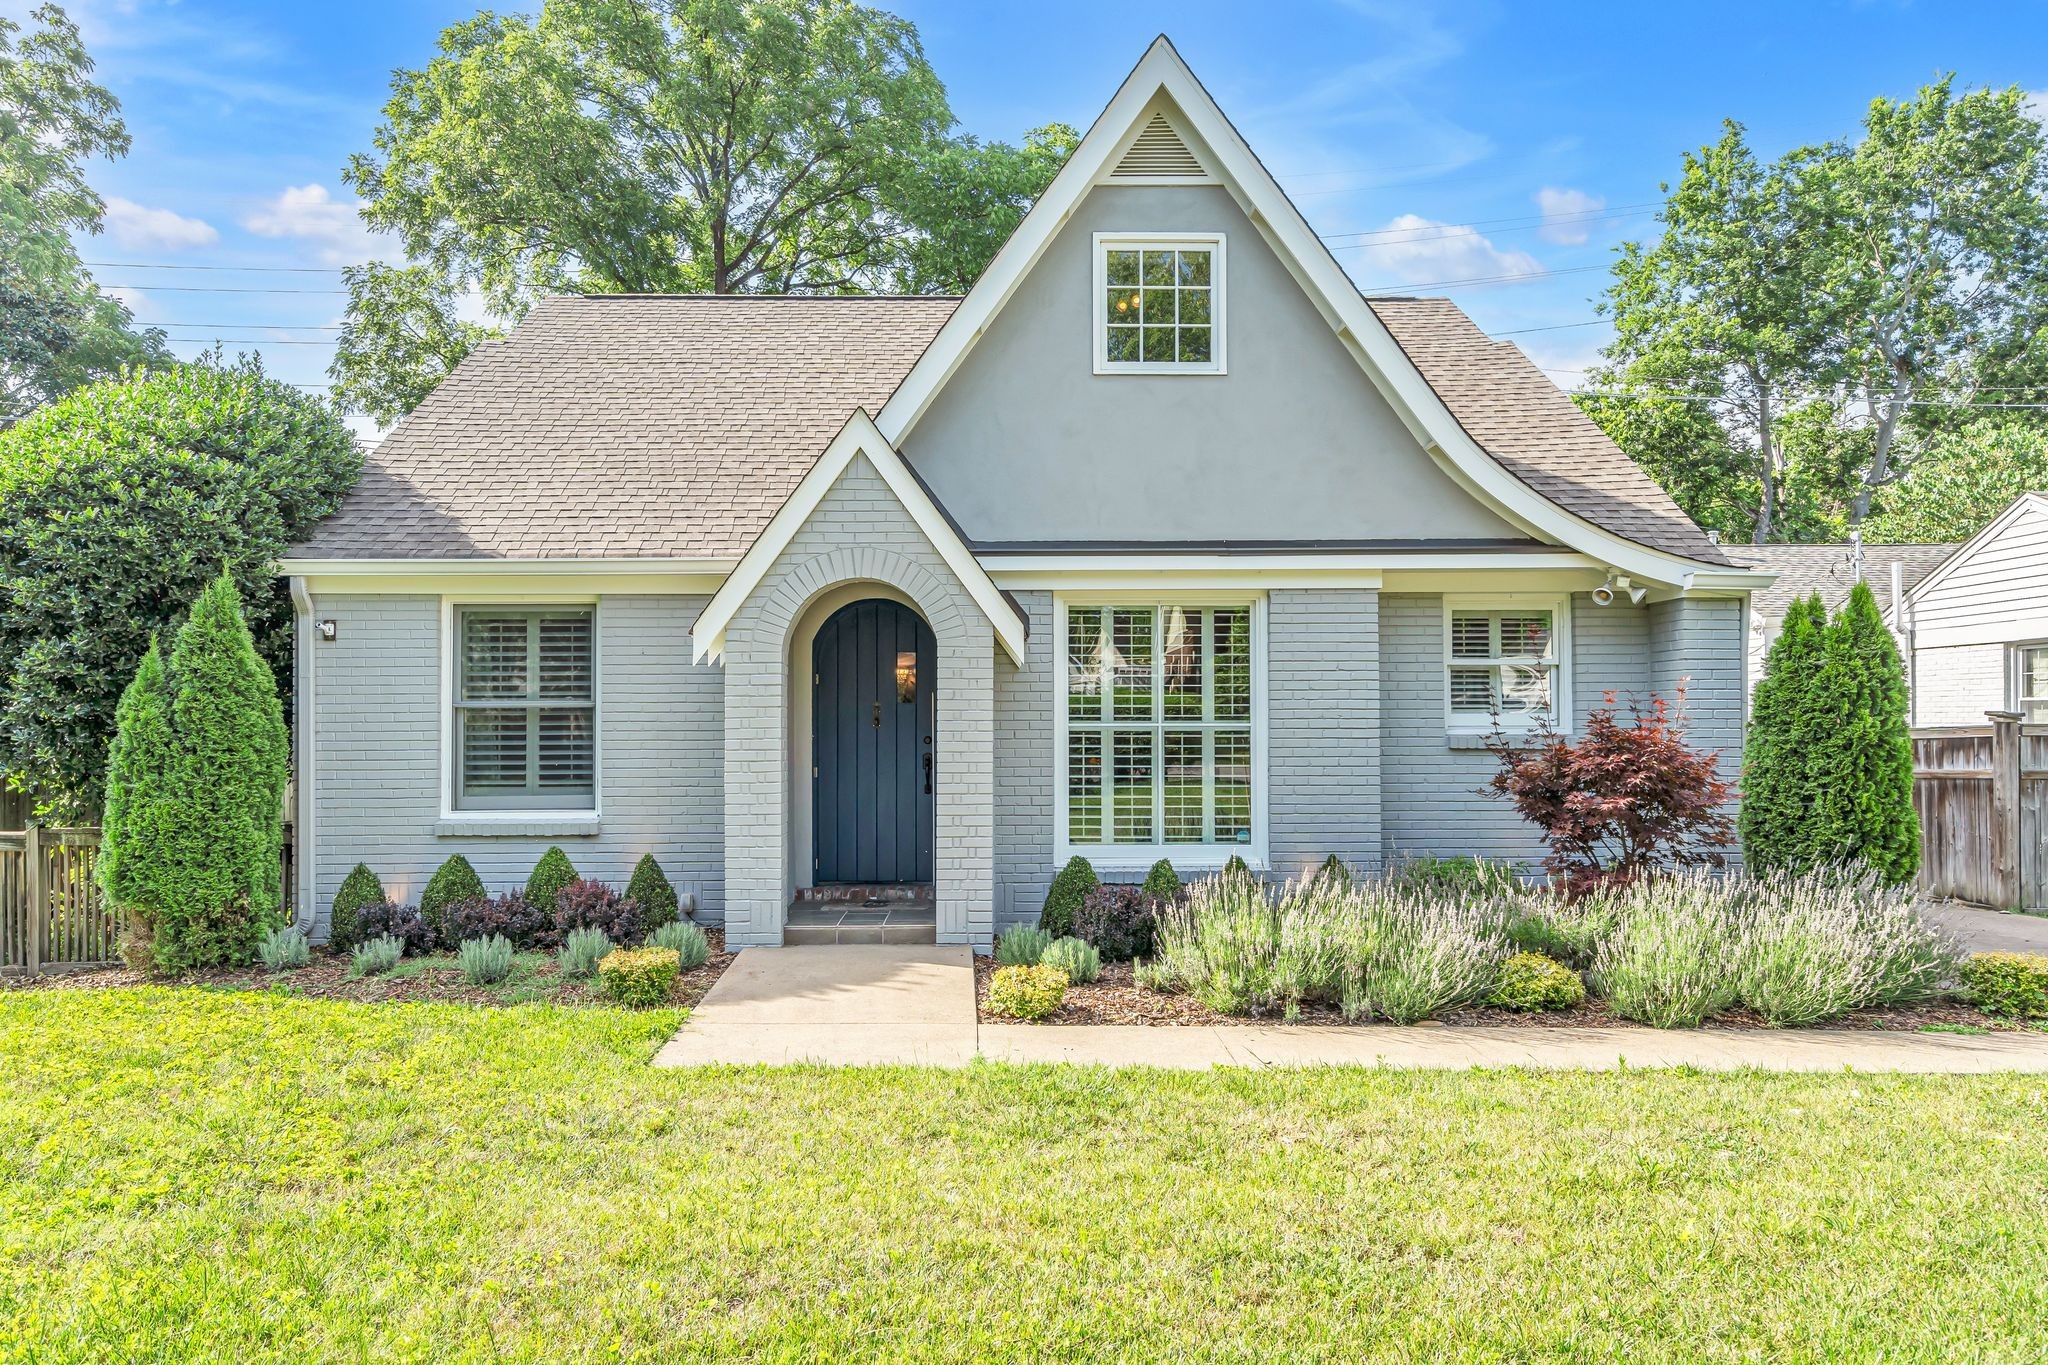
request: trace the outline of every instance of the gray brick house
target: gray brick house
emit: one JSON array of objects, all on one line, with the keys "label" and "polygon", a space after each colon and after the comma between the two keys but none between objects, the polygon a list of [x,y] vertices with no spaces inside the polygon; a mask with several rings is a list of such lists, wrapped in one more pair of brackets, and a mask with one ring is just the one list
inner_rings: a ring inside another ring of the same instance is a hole
[{"label": "gray brick house", "polygon": [[1511,345],[1493,342],[1443,299],[1363,298],[1164,39],[1148,50],[1057,180],[965,298],[558,297],[473,355],[376,449],[360,487],[285,563],[299,615],[296,787],[301,903],[317,935],[340,879],[360,860],[409,898],[448,854],[463,852],[493,887],[516,887],[547,844],[562,844],[585,874],[618,882],[650,851],[734,945],[778,945],[833,888],[905,887],[937,940],[987,947],[1003,925],[1035,916],[1051,875],[1074,852],[1134,877],[1161,855],[1189,875],[1236,855],[1283,875],[1336,855],[1364,865],[1416,853],[1537,857],[1532,831],[1476,792],[1493,767],[1479,743],[1497,712],[1509,728],[1580,715],[1609,692],[1670,695],[1685,681],[1693,737],[1733,758],[1741,739],[1748,598],[1771,574],[1732,561]]}]

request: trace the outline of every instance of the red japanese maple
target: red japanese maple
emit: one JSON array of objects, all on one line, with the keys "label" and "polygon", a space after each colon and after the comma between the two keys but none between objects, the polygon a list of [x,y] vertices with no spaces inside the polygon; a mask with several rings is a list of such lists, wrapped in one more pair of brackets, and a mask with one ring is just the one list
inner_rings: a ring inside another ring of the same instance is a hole
[{"label": "red japanese maple", "polygon": [[1573,743],[1544,721],[1532,736],[1510,738],[1497,728],[1487,744],[1502,765],[1483,793],[1512,801],[1518,813],[1540,829],[1550,850],[1544,865],[1568,895],[1578,896],[1673,867],[1723,864],[1722,850],[1735,842],[1733,823],[1727,806],[1733,787],[1718,776],[1716,756],[1687,745],[1679,715],[1686,691],[1681,684],[1674,704],[1653,696],[1646,705],[1631,698],[1624,721],[1612,692],[1586,718],[1583,737]]}]

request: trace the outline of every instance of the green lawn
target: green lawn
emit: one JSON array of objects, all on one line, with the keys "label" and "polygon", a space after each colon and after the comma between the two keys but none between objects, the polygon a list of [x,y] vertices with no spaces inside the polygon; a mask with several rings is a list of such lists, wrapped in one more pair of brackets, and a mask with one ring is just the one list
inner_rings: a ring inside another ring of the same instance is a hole
[{"label": "green lawn", "polygon": [[2048,1320],[2048,1102],[2043,1079],[1429,1073],[1154,1074],[1047,1069],[653,1072],[643,1064],[679,1016],[547,1007],[369,1006],[193,989],[0,993],[0,1358],[650,1358],[739,1354],[759,1358],[1687,1359],[2036,1360]]}]

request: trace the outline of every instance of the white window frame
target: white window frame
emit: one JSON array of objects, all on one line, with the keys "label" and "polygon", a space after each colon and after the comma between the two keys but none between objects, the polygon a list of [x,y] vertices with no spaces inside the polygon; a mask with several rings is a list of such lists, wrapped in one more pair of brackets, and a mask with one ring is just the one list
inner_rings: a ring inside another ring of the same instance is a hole
[{"label": "white window frame", "polygon": [[[1569,595],[1518,593],[1444,595],[1442,602],[1440,659],[1437,664],[1446,732],[1457,736],[1490,734],[1496,725],[1494,715],[1478,718],[1453,712],[1449,671],[1458,662],[1452,658],[1452,624],[1454,611],[1504,612],[1542,608],[1552,612],[1555,667],[1550,723],[1559,733],[1569,733],[1573,730],[1572,687],[1572,600]],[[1499,717],[1500,730],[1507,734],[1528,734],[1538,729],[1535,718]]]},{"label": "white window frame", "polygon": [[[443,823],[512,825],[556,821],[596,824],[602,817],[604,782],[604,749],[605,685],[603,651],[604,617],[602,597],[591,594],[532,594],[478,593],[444,595],[441,599],[440,626],[440,818]],[[593,791],[590,805],[554,809],[470,809],[457,807],[455,785],[456,736],[455,729],[456,691],[460,665],[459,610],[468,607],[498,607],[511,610],[587,606],[592,615],[593,723]]]},{"label": "white window frame", "polygon": [[[1091,351],[1095,375],[1227,375],[1226,341],[1227,281],[1225,233],[1121,233],[1100,232],[1093,234],[1092,299],[1090,314],[1092,325]],[[1107,258],[1110,250],[1177,250],[1200,247],[1212,251],[1211,284],[1211,360],[1207,362],[1110,362],[1107,350]]]},{"label": "white window frame", "polygon": [[[1219,871],[1235,855],[1256,871],[1268,869],[1268,755],[1267,598],[1263,592],[1221,591],[1151,591],[1136,585],[1128,589],[1055,594],[1053,618],[1053,660],[1050,683],[1054,718],[1054,823],[1056,864],[1062,865],[1076,855],[1086,858],[1099,869],[1142,869],[1164,857],[1178,870]],[[1210,608],[1250,607],[1251,614],[1251,718],[1252,837],[1249,843],[1174,843],[1126,844],[1074,843],[1070,837],[1069,810],[1068,620],[1070,607],[1176,606]]]},{"label": "white window frame", "polygon": [[[2013,643],[2008,649],[2008,709],[2026,717],[2028,699],[2025,693],[2025,686],[2027,675],[2026,660],[2028,653],[2036,651],[2048,651],[2048,640],[2031,640]],[[2042,697],[2041,701],[2048,704],[2048,697]]]}]

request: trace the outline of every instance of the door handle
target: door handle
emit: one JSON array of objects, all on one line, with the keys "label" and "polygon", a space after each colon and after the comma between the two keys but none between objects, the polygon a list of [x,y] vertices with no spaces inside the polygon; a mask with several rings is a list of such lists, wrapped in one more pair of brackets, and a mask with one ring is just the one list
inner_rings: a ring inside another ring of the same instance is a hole
[{"label": "door handle", "polygon": [[933,754],[927,750],[922,757],[922,764],[924,776],[924,794],[932,794],[933,788],[932,782],[933,776]]},{"label": "door handle", "polygon": [[873,705],[872,723],[873,727],[877,729],[881,728],[882,723],[881,704],[877,702]]}]

